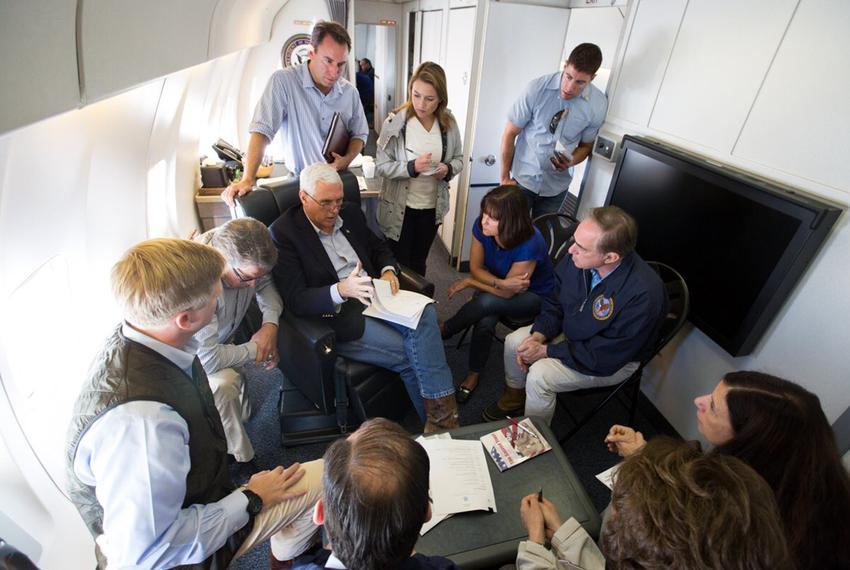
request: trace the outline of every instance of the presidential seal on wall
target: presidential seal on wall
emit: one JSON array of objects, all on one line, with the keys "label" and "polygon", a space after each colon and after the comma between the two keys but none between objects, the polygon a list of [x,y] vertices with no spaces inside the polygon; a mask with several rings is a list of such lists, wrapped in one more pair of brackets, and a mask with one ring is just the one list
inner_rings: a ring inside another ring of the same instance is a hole
[{"label": "presidential seal on wall", "polygon": [[308,49],[310,46],[310,34],[300,33],[292,36],[286,41],[281,52],[281,63],[284,68],[297,66],[307,61],[308,57]]}]

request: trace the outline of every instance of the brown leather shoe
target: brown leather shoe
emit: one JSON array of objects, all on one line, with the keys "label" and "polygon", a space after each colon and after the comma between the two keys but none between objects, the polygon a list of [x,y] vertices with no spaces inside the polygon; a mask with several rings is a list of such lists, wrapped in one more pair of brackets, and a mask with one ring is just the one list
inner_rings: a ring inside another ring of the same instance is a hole
[{"label": "brown leather shoe", "polygon": [[526,394],[525,389],[518,389],[506,386],[505,391],[500,399],[486,408],[482,414],[483,420],[489,422],[503,420],[507,416],[515,416],[524,414]]},{"label": "brown leather shoe", "polygon": [[424,404],[426,416],[426,422],[424,428],[424,433],[431,433],[442,430],[446,430],[459,427],[457,404],[454,393],[450,395],[433,399],[424,399]]}]

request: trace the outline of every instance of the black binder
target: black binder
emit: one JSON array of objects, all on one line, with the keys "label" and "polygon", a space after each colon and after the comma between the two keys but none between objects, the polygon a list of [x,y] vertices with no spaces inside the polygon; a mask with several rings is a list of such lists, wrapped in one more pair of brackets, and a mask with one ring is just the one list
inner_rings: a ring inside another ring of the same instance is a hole
[{"label": "black binder", "polygon": [[350,136],[339,112],[334,112],[329,130],[322,149],[322,154],[328,163],[334,162],[333,152],[343,156],[347,153]]}]

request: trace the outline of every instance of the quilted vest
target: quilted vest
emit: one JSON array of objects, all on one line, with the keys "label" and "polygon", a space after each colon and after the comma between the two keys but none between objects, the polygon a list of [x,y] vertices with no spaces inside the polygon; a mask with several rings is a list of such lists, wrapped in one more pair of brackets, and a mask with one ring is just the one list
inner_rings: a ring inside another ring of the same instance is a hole
[{"label": "quilted vest", "polygon": [[94,538],[103,533],[103,510],[96,497],[95,488],[84,484],[74,475],[73,464],[79,441],[96,419],[116,406],[139,400],[160,402],[173,408],[187,423],[189,434],[190,469],[187,475],[183,508],[196,504],[204,504],[218,501],[234,489],[227,467],[227,446],[224,431],[205,372],[196,357],[194,364],[194,378],[190,378],[176,365],[152,349],[128,339],[122,334],[119,326],[96,357],[89,371],[89,376],[76,401],[66,444],[67,492]]}]

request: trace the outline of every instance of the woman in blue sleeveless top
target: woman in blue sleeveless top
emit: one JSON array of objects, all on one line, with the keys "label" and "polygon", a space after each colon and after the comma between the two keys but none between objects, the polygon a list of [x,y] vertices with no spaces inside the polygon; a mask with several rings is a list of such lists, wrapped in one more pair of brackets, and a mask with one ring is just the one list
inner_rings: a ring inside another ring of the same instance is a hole
[{"label": "woman in blue sleeveless top", "polygon": [[481,203],[481,215],[473,224],[470,257],[470,276],[453,283],[448,290],[449,298],[467,288],[476,290],[471,299],[451,318],[442,325],[443,337],[448,338],[472,325],[473,331],[469,357],[469,370],[456,393],[458,402],[465,403],[477,385],[480,373],[486,364],[496,324],[501,316],[532,317],[539,313],[542,296],[550,292],[554,284],[554,274],[546,243],[540,232],[532,224],[526,199],[519,187],[512,185],[503,185],[494,189],[484,196]]}]

